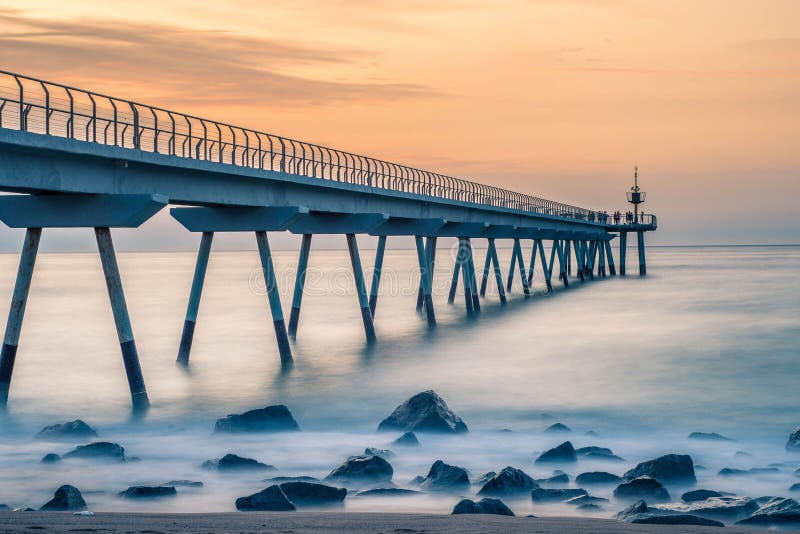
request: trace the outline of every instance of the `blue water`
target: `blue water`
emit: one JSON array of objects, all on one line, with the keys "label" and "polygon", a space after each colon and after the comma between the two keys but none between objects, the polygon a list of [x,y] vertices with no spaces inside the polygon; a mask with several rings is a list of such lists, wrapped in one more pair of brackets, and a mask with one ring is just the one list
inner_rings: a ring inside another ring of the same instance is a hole
[{"label": "blue water", "polygon": [[[669,452],[686,452],[710,469],[699,473],[701,484],[739,492],[744,481],[719,479],[713,474],[722,467],[762,467],[772,462],[795,461],[782,449],[790,430],[800,423],[797,396],[800,325],[800,247],[735,247],[649,248],[647,277],[608,278],[546,293],[537,265],[534,296],[525,300],[517,277],[508,305],[500,306],[493,279],[479,318],[467,318],[460,292],[454,306],[446,304],[453,245],[442,239],[438,256],[435,297],[438,327],[431,331],[416,310],[415,252],[408,250],[387,250],[382,291],[376,315],[377,346],[367,348],[346,251],[313,251],[292,370],[281,369],[255,251],[212,253],[188,372],[174,364],[194,263],[193,253],[121,253],[119,262],[152,406],[146,422],[133,424],[129,418],[129,397],[99,261],[94,254],[42,254],[38,261],[21,338],[8,412],[0,421],[0,502],[39,507],[59,484],[69,482],[90,493],[89,506],[98,510],[232,511],[234,498],[263,488],[262,477],[221,477],[198,470],[200,461],[233,451],[279,466],[278,474],[324,476],[344,459],[368,446],[386,446],[395,436],[374,435],[376,424],[404,399],[420,390],[435,389],[468,424],[472,433],[460,439],[426,438],[423,449],[394,458],[395,483],[401,486],[439,458],[468,468],[474,476],[512,464],[538,477],[550,474],[531,464],[535,454],[562,441],[540,431],[557,420],[571,426],[574,445],[608,445],[629,462],[621,466],[579,465],[571,475],[596,468],[621,472],[642,459]],[[143,462],[103,469],[72,463],[44,469],[37,461],[47,452],[65,452],[70,446],[30,441],[31,436],[45,424],[79,417],[97,426],[105,438],[119,442]],[[274,403],[287,404],[305,431],[295,436],[214,438],[210,436],[216,417]],[[207,487],[144,508],[116,498],[114,494],[137,482],[158,483],[177,478],[200,479]],[[347,509],[452,510],[453,497],[424,497],[386,502],[348,500]],[[296,252],[277,252],[276,260],[284,306],[288,316]],[[746,482],[749,494],[785,494],[793,476],[787,472]],[[18,257],[0,255],[0,310],[8,308]],[[709,445],[685,440],[690,431],[715,431],[739,439],[738,443]],[[575,510],[519,502],[513,508],[518,512],[565,514]],[[372,263],[374,251],[362,250],[365,266]],[[502,264],[507,267],[511,251],[500,250]],[[599,440],[582,435],[588,429],[600,433]],[[629,273],[635,270],[633,254],[629,256]],[[733,458],[738,450],[754,456]]]}]

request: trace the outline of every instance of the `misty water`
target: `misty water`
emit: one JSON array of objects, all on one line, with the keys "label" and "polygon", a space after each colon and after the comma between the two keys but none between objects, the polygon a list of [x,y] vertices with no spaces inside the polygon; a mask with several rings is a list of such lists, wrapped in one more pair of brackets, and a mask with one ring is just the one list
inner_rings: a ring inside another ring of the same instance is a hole
[{"label": "misty water", "polygon": [[[188,371],[174,364],[196,255],[192,253],[122,253],[119,263],[152,407],[145,421],[130,420],[128,388],[97,254],[40,254],[20,342],[7,414],[0,418],[0,503],[39,508],[62,483],[76,485],[94,511],[234,511],[234,499],[264,489],[266,477],[307,475],[320,478],[369,445],[386,449],[398,434],[376,434],[377,424],[408,396],[434,388],[471,429],[469,434],[455,437],[420,435],[421,449],[393,449],[394,484],[403,488],[438,459],[467,468],[473,477],[511,465],[541,479],[553,471],[532,462],[539,453],[569,438],[575,446],[609,446],[625,463],[585,461],[564,469],[571,475],[598,470],[621,474],[638,462],[666,453],[689,453],[699,465],[697,486],[752,496],[787,495],[800,459],[783,450],[788,434],[800,421],[797,398],[800,327],[800,247],[649,248],[647,277],[608,278],[546,293],[538,264],[533,297],[524,299],[518,277],[507,305],[501,308],[493,279],[479,317],[467,317],[460,291],[454,306],[446,303],[454,250],[441,239],[435,286],[438,327],[430,329],[416,310],[416,254],[410,250],[388,249],[375,322],[379,343],[367,348],[345,250],[313,250],[292,369],[281,369],[256,251],[212,253]],[[45,425],[79,418],[97,427],[102,439],[119,443],[141,462],[101,464],[70,460],[53,466],[38,463],[47,452],[65,453],[77,444],[34,441],[32,436]],[[304,431],[290,434],[212,435],[214,420],[227,414],[279,403],[288,405]],[[450,512],[460,495],[421,495],[401,498],[346,498],[344,510]],[[116,496],[131,485],[157,485],[176,478],[204,481],[203,489],[178,488],[177,498],[137,503]],[[225,475],[200,469],[201,462],[231,452],[277,466],[275,472]],[[275,252],[285,312],[290,304],[297,252]],[[506,500],[516,514],[563,515],[580,513],[565,504],[537,505],[528,498]],[[7,311],[19,256],[0,255],[0,310]],[[763,467],[781,462],[778,473],[730,478],[716,476],[721,467]],[[739,441],[722,443],[687,440],[691,431],[718,432]],[[541,432],[555,421],[570,426],[572,434],[554,435]],[[624,505],[612,501],[594,516],[609,517]],[[361,250],[365,268],[373,262],[374,250]],[[511,250],[500,250],[505,276]],[[609,498],[614,486],[589,492]],[[682,488],[669,488],[675,500]],[[628,273],[635,269],[632,250]]]}]

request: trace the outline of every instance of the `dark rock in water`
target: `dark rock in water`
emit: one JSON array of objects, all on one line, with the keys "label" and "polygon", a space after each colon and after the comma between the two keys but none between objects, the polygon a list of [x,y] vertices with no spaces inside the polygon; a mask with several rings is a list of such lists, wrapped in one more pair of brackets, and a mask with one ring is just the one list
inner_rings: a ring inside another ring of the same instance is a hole
[{"label": "dark rock in water", "polygon": [[544,430],[545,433],[569,433],[573,431],[567,426],[561,423],[556,423],[551,425]]},{"label": "dark rock in water", "polygon": [[421,495],[422,492],[414,490],[395,488],[377,488],[358,492],[354,497],[399,497],[417,495]]},{"label": "dark rock in water", "polygon": [[63,485],[55,491],[54,498],[41,507],[39,511],[80,511],[88,509],[86,503],[78,489],[70,485]]},{"label": "dark rock in water", "polygon": [[597,497],[586,494],[574,497],[565,501],[566,504],[576,506],[580,506],[586,504],[591,504],[606,503],[610,501],[605,498]]},{"label": "dark rock in water", "polygon": [[402,446],[419,447],[420,443],[417,437],[414,432],[405,432],[404,434],[392,442],[393,445],[398,446]]},{"label": "dark rock in water", "polygon": [[189,487],[198,488],[204,486],[203,482],[199,481],[181,480],[174,480],[163,484],[163,486],[182,487]]},{"label": "dark rock in water", "polygon": [[625,473],[624,478],[629,481],[637,478],[641,476],[648,476],[665,483],[695,483],[696,480],[692,458],[687,455],[668,454],[655,459],[640,463],[634,468]]},{"label": "dark rock in water", "polygon": [[487,482],[497,475],[497,473],[493,471],[490,471],[480,476],[474,483],[476,486],[480,486],[480,487],[484,486]]},{"label": "dark rock in water", "polygon": [[503,469],[500,473],[488,480],[478,492],[477,495],[498,496],[504,496],[515,495],[521,493],[526,493],[539,486],[534,479],[521,470],[508,466]]},{"label": "dark rock in water", "polygon": [[8,505],[0,503],[0,511],[9,511],[12,509]]},{"label": "dark rock in water", "polygon": [[571,442],[567,441],[558,446],[543,453],[535,460],[535,463],[573,463],[577,462],[577,456],[574,448]]},{"label": "dark rock in water", "polygon": [[28,507],[25,507],[21,508],[16,508],[12,511],[15,512],[35,512],[36,510],[32,508]]},{"label": "dark rock in water", "polygon": [[538,484],[543,485],[552,485],[562,486],[569,483],[569,475],[560,471],[556,471],[553,476],[547,478],[537,479],[534,481]]},{"label": "dark rock in water", "polygon": [[748,470],[737,469],[733,468],[724,468],[718,472],[718,476],[727,476],[725,477],[740,476],[757,475],[778,473],[781,471],[777,468],[752,468]]},{"label": "dark rock in water", "polygon": [[584,435],[592,437],[599,437],[598,433],[593,430],[590,430],[586,432],[585,431]]},{"label": "dark rock in water", "polygon": [[280,477],[275,477],[262,480],[265,482],[270,482],[276,484],[280,484],[286,482],[306,482],[317,483],[322,482],[317,478],[309,476],[298,476],[296,477],[282,476]]},{"label": "dark rock in water", "polygon": [[690,491],[682,494],[681,499],[685,502],[691,502],[702,501],[710,498],[717,497],[721,497],[724,495],[717,491],[701,489]]},{"label": "dark rock in water", "polygon": [[721,522],[687,514],[669,514],[665,515],[653,514],[641,514],[631,519],[628,523],[637,524],[668,525],[686,525],[699,526],[724,527],[725,525]]},{"label": "dark rock in water", "polygon": [[328,506],[341,504],[344,500],[347,494],[347,489],[343,488],[338,488],[322,484],[305,482],[286,482],[279,485],[284,494],[292,503],[298,507],[311,506]]},{"label": "dark rock in water", "polygon": [[97,442],[86,445],[77,447],[73,450],[63,455],[62,458],[93,459],[116,461],[122,462],[126,460],[125,455],[125,451],[123,447],[115,443],[105,442]]},{"label": "dark rock in water", "polygon": [[622,478],[613,474],[605,472],[587,472],[578,475],[575,480],[578,485],[608,485],[619,484],[622,480]]},{"label": "dark rock in water", "polygon": [[644,500],[638,500],[626,508],[616,514],[615,518],[622,521],[627,521],[637,515],[642,514],[650,513],[649,508]]},{"label": "dark rock in water", "polygon": [[356,456],[348,459],[343,464],[332,471],[324,480],[337,481],[345,483],[366,483],[387,482],[391,481],[393,474],[393,468],[386,460],[378,456]]},{"label": "dark rock in water", "polygon": [[221,458],[212,460],[207,460],[200,466],[205,469],[223,471],[246,471],[269,470],[276,470],[274,466],[262,463],[254,459],[242,457],[234,454],[227,454]]},{"label": "dark rock in water", "polygon": [[603,507],[593,503],[580,504],[576,509],[583,512],[597,512],[605,510]]},{"label": "dark rock in water", "polygon": [[686,503],[676,503],[660,505],[653,507],[657,510],[669,513],[689,514],[712,519],[721,519],[731,521],[747,517],[759,509],[758,504],[753,500],[747,497],[712,497],[705,500]]},{"label": "dark rock in water", "polygon": [[499,433],[511,433],[513,432],[511,429],[505,428],[503,428],[498,430]]},{"label": "dark rock in water", "polygon": [[428,390],[411,397],[395,409],[391,415],[379,424],[378,431],[393,431],[397,430],[426,432],[449,433],[468,433],[468,428],[460,418],[450,410],[444,400],[432,390]]},{"label": "dark rock in water", "polygon": [[90,426],[80,419],[74,421],[51,425],[44,428],[35,436],[36,439],[49,440],[78,439],[85,439],[94,438],[98,436],[97,432]]},{"label": "dark rock in water", "polygon": [[754,499],[756,503],[760,506],[762,506],[771,500],[777,498],[774,496],[762,496]]},{"label": "dark rock in water", "polygon": [[174,486],[156,486],[152,487],[144,486],[133,486],[118,494],[120,497],[130,499],[155,499],[167,497],[173,497],[178,494]]},{"label": "dark rock in water", "polygon": [[743,451],[737,451],[734,455],[735,458],[749,458],[753,457],[753,455],[747,452]]},{"label": "dark rock in water", "polygon": [[490,498],[484,498],[477,502],[467,499],[461,500],[454,508],[452,514],[488,514],[510,516],[514,516],[514,514],[501,500]]},{"label": "dark rock in water", "polygon": [[577,497],[588,494],[585,489],[579,488],[549,489],[538,488],[531,491],[531,497],[534,502],[562,502]]},{"label": "dark rock in water", "polygon": [[794,475],[800,477],[800,468],[796,470],[795,470],[794,474],[796,474]]},{"label": "dark rock in water", "polygon": [[668,492],[658,480],[648,476],[641,476],[619,485],[614,491],[614,497],[619,500],[638,500],[643,499],[654,502],[665,502],[670,500],[670,496]]},{"label": "dark rock in water", "polygon": [[45,455],[40,462],[40,463],[45,464],[52,464],[57,463],[61,461],[61,457],[57,454],[53,453],[48,453],[50,454]]},{"label": "dark rock in water", "polygon": [[800,483],[796,483],[791,486],[790,485],[789,491],[794,492],[800,492]]},{"label": "dark rock in water", "polygon": [[223,433],[258,432],[273,432],[300,431],[299,426],[286,405],[275,405],[249,411],[242,414],[231,414],[224,418],[218,419],[215,425],[215,432]]},{"label": "dark rock in water", "polygon": [[385,459],[391,458],[395,456],[391,450],[382,449],[378,449],[373,447],[367,447],[364,452],[364,455],[369,456],[379,456]]},{"label": "dark rock in water", "polygon": [[780,473],[780,469],[767,467],[765,468],[752,468],[748,470],[748,473],[757,475],[762,474],[769,474]]},{"label": "dark rock in water", "polygon": [[728,468],[722,468],[718,473],[719,476],[727,476],[725,477],[734,476],[738,476],[749,475],[748,471],[740,469]]},{"label": "dark rock in water", "polygon": [[794,499],[776,497],[767,502],[757,511],[751,516],[738,522],[737,524],[770,527],[796,527],[800,526],[800,504]]},{"label": "dark rock in water", "polygon": [[409,485],[415,485],[419,486],[420,485],[425,481],[425,477],[421,475],[419,475],[415,477],[410,481],[409,480]]},{"label": "dark rock in water", "polygon": [[800,427],[797,427],[791,434],[787,442],[785,447],[787,452],[800,452]]},{"label": "dark rock in water", "polygon": [[688,435],[688,439],[700,440],[709,441],[732,442],[736,442],[737,440],[724,436],[715,432],[708,433],[704,432],[693,432]]},{"label": "dark rock in water", "polygon": [[243,511],[292,511],[297,510],[295,506],[286,496],[278,485],[272,485],[258,493],[245,497],[238,498],[235,503],[238,510]]},{"label": "dark rock in water", "polygon": [[462,467],[448,465],[438,459],[432,466],[424,480],[420,485],[423,489],[430,491],[460,491],[468,488],[470,484],[468,472]]}]

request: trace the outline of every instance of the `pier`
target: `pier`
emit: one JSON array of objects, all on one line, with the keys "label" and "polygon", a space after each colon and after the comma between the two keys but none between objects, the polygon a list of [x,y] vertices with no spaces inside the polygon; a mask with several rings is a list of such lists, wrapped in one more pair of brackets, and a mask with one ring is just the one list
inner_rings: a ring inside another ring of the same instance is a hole
[{"label": "pier", "polygon": [[[0,70],[0,191],[18,194],[0,196],[0,220],[9,227],[26,229],[0,360],[0,407],[6,407],[40,236],[46,228],[94,228],[134,409],[144,412],[149,404],[112,240],[113,228],[136,228],[165,207],[186,231],[200,234],[200,245],[177,357],[179,364],[188,366],[214,234],[221,232],[249,232],[255,237],[267,292],[267,303],[282,364],[292,363],[292,339],[302,333],[301,312],[306,270],[313,261],[313,236],[337,234],[348,249],[367,344],[378,342],[373,322],[380,318],[379,295],[385,248],[394,236],[414,237],[421,282],[416,306],[430,327],[437,325],[431,286],[438,238],[457,238],[458,248],[447,302],[455,306],[460,286],[467,314],[478,315],[489,284],[495,284],[500,302],[504,304],[518,275],[526,298],[535,298],[533,273],[537,260],[544,271],[545,289],[625,274],[628,234],[636,234],[640,276],[646,275],[645,234],[658,228],[655,215],[636,213],[622,221],[604,211],[587,209],[395,163],[16,74]],[[302,235],[295,286],[287,325],[277,285],[268,236],[277,231]],[[379,238],[372,279],[366,280],[358,244],[360,234]],[[511,264],[504,271],[496,250],[501,240],[512,246]],[[477,270],[473,244],[486,239],[487,251],[482,270]],[[644,200],[637,184],[631,201],[636,206]],[[614,261],[613,239],[619,237],[618,262]],[[526,262],[522,243],[531,243],[531,253]]]}]

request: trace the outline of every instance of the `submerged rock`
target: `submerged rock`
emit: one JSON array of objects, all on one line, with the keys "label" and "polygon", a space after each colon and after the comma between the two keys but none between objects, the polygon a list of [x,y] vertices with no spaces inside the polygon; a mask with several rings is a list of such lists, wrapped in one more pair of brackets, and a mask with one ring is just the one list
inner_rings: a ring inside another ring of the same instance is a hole
[{"label": "submerged rock", "polygon": [[688,514],[641,514],[634,517],[628,522],[632,524],[672,525],[685,525],[700,526],[723,527],[726,526],[721,522],[700,517]]},{"label": "submerged rock", "polygon": [[569,427],[561,423],[556,423],[551,425],[544,430],[545,433],[570,433],[573,431]]},{"label": "submerged rock", "polygon": [[622,478],[616,475],[606,472],[586,472],[578,475],[575,480],[578,485],[608,485],[619,484],[622,480]]},{"label": "submerged rock", "polygon": [[573,463],[577,462],[577,456],[574,448],[571,442],[567,441],[556,447],[546,451],[539,456],[535,461],[535,463]]},{"label": "submerged rock", "polygon": [[452,514],[489,514],[511,516],[515,515],[500,499],[484,498],[477,502],[468,499],[464,499],[457,503],[453,510]]},{"label": "submerged rock", "polygon": [[515,495],[521,493],[526,493],[539,486],[534,479],[521,470],[508,466],[499,473],[487,480],[477,494],[479,495],[498,496],[504,496]]},{"label": "submerged rock", "polygon": [[649,476],[661,482],[672,483],[696,483],[696,478],[692,458],[687,455],[668,454],[655,459],[640,463],[634,468],[625,473],[624,478],[629,481],[637,478],[641,476]]},{"label": "submerged rock", "polygon": [[61,461],[61,457],[57,454],[53,453],[50,453],[46,455],[41,459],[40,463],[45,464],[52,464],[57,463]]},{"label": "submerged rock", "polygon": [[641,500],[637,500],[637,501],[627,507],[616,514],[615,518],[622,521],[626,521],[639,514],[643,514],[651,512],[645,501]]},{"label": "submerged rock", "polygon": [[800,483],[796,483],[791,486],[790,485],[789,491],[794,492],[800,492]]},{"label": "submerged rock", "polygon": [[378,449],[374,447],[367,447],[364,451],[364,455],[369,456],[379,456],[385,459],[393,458],[396,455],[390,450],[382,449]]},{"label": "submerged rock", "polygon": [[399,497],[417,495],[421,495],[423,492],[413,490],[398,488],[376,488],[372,489],[361,491],[354,495],[354,497]]},{"label": "submerged rock", "polygon": [[579,506],[587,504],[592,504],[607,503],[610,501],[605,498],[597,497],[586,494],[571,498],[564,502],[567,504],[575,506]]},{"label": "submerged rock", "polygon": [[542,488],[538,488],[531,491],[531,499],[535,502],[563,502],[581,496],[588,495],[588,493],[585,489],[579,488],[546,489]]},{"label": "submerged rock", "polygon": [[0,503],[0,511],[10,511],[12,508],[9,506],[5,504]]},{"label": "submerged rock", "polygon": [[196,488],[203,487],[204,483],[200,481],[182,480],[173,480],[163,484],[163,486],[182,487],[191,487]]},{"label": "submerged rock", "polygon": [[605,510],[602,506],[594,503],[587,503],[579,505],[576,509],[583,512],[597,512]]},{"label": "submerged rock", "polygon": [[302,482],[286,482],[279,485],[284,494],[292,503],[298,507],[311,506],[328,506],[341,504],[344,500],[348,492],[346,488],[338,488],[318,483]]},{"label": "submerged rock", "polygon": [[444,400],[431,389],[417,394],[407,400],[395,409],[392,414],[381,422],[378,427],[378,431],[392,431],[396,430],[424,432],[449,433],[465,433],[469,430],[460,417],[451,411]]},{"label": "submerged rock", "polygon": [[114,461],[122,462],[126,460],[125,455],[125,449],[121,446],[115,443],[107,442],[96,442],[87,445],[79,446],[61,457],[65,459],[71,458],[84,459],[92,459]]},{"label": "submerged rock", "polygon": [[781,471],[777,468],[753,468],[746,470],[731,468],[722,468],[718,473],[719,476],[731,477],[736,476],[743,476],[758,475],[779,473]]},{"label": "submerged rock", "polygon": [[559,471],[555,471],[553,475],[549,477],[535,480],[536,483],[542,485],[555,485],[562,486],[569,483],[570,479],[566,473]]},{"label": "submerged rock", "polygon": [[280,484],[286,482],[304,482],[321,483],[320,479],[314,477],[308,476],[298,476],[294,477],[286,476],[281,476],[265,479],[262,481],[266,482],[270,482],[276,484]]},{"label": "submerged rock", "polygon": [[766,503],[757,511],[751,516],[738,522],[737,524],[770,527],[796,527],[800,526],[800,504],[794,499],[775,497]]},{"label": "submerged rock", "polygon": [[708,433],[704,432],[693,432],[688,435],[688,439],[708,441],[732,442],[736,442],[736,440],[722,435],[715,432]]},{"label": "submerged rock", "polygon": [[681,499],[685,502],[692,502],[703,501],[710,498],[716,497],[720,497],[725,496],[721,493],[716,491],[703,489],[699,489],[691,491],[682,494]]},{"label": "submerged rock", "polygon": [[448,465],[438,459],[431,467],[427,475],[420,485],[422,489],[430,491],[460,491],[468,488],[470,484],[468,472],[462,467]]},{"label": "submerged rock", "polygon": [[398,446],[413,447],[419,447],[420,443],[415,433],[410,431],[406,432],[398,438],[392,442],[392,445]]},{"label": "submerged rock", "polygon": [[278,485],[272,485],[257,493],[246,497],[241,497],[236,500],[235,504],[237,509],[241,511],[292,511],[296,510],[296,506],[289,500]]},{"label": "submerged rock", "polygon": [[575,450],[577,456],[587,459],[598,460],[613,461],[617,462],[624,461],[624,459],[614,454],[612,450],[608,448],[596,446],[587,446]]},{"label": "submerged rock", "polygon": [[614,497],[619,500],[645,500],[655,502],[665,502],[670,500],[670,496],[668,492],[658,480],[648,476],[641,476],[619,485],[614,491]]},{"label": "submerged rock", "polygon": [[178,494],[174,486],[155,486],[151,487],[147,486],[131,486],[126,490],[118,494],[120,497],[130,499],[155,499],[167,497],[173,497]]},{"label": "submerged rock", "polygon": [[754,512],[759,509],[759,505],[753,500],[747,497],[712,497],[704,500],[686,503],[674,503],[655,506],[654,508],[661,511],[672,513],[690,514],[702,517],[714,519],[723,519],[731,521],[750,516]]},{"label": "submerged rock", "polygon": [[87,505],[80,492],[76,487],[69,485],[63,485],[55,491],[54,498],[41,507],[39,511],[78,511],[87,509]]},{"label": "submerged rock", "polygon": [[494,471],[490,471],[478,477],[478,478],[474,483],[474,485],[481,487],[483,486],[490,480],[498,474]]},{"label": "submerged rock", "polygon": [[73,421],[46,426],[39,432],[35,436],[36,439],[49,440],[79,439],[86,439],[98,437],[97,431],[80,419]]},{"label": "submerged rock", "polygon": [[800,427],[797,427],[790,435],[785,447],[787,452],[800,452]]},{"label": "submerged rock", "polygon": [[200,466],[204,469],[223,471],[241,471],[276,470],[274,466],[262,463],[254,459],[242,457],[234,454],[227,454],[221,458],[206,461]]},{"label": "submerged rock", "polygon": [[248,411],[242,414],[231,414],[216,421],[215,428],[215,433],[269,432],[300,431],[299,426],[286,405],[274,405],[259,409]]},{"label": "submerged rock", "polygon": [[379,456],[356,456],[348,459],[341,465],[332,471],[324,480],[337,481],[345,483],[365,483],[390,482],[393,475],[393,469],[389,462]]}]

